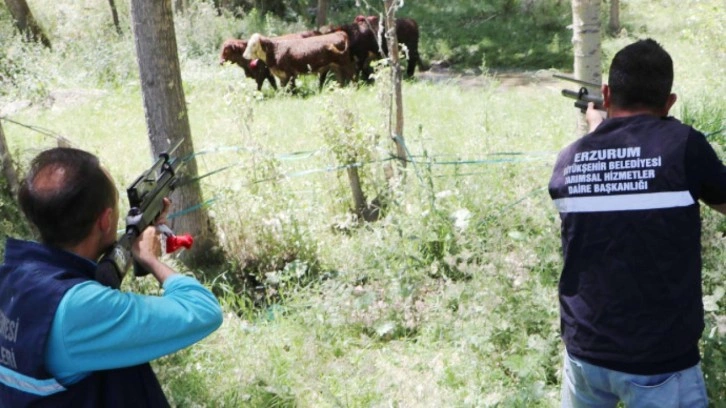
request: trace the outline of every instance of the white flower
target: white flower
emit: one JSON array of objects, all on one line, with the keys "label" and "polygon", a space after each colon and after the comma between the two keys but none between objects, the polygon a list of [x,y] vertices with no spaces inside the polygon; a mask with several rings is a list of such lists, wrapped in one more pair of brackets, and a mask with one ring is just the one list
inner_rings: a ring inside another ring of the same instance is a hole
[{"label": "white flower", "polygon": [[459,209],[453,212],[451,216],[454,222],[454,225],[458,230],[463,231],[468,227],[471,216],[471,212],[466,209]]},{"label": "white flower", "polygon": [[436,193],[436,198],[441,199],[451,196],[454,194],[453,191],[449,190],[446,190]]}]

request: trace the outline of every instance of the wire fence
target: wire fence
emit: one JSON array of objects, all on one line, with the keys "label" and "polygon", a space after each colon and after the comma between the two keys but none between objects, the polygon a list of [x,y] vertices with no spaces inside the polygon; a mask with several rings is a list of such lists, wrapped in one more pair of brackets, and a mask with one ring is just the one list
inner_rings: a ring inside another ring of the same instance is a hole
[{"label": "wire fence", "polygon": [[[401,159],[411,165],[420,183],[424,184],[423,176],[420,167],[451,166],[463,166],[492,165],[510,163],[522,163],[552,158],[557,152],[548,151],[536,152],[499,152],[487,154],[487,158],[464,159],[451,155],[413,155],[409,150],[403,138],[395,135],[394,140],[402,145],[407,156],[403,158],[399,158],[392,155],[383,159],[333,166],[319,167],[287,172],[270,177],[250,181],[247,186],[286,179],[302,177],[318,173],[325,173],[336,172],[356,167],[362,167]],[[268,154],[260,149],[241,146],[218,146],[197,151],[181,159],[186,161],[201,156],[233,152],[235,153]],[[4,121],[30,130],[55,140],[59,147],[72,147],[73,143],[66,137],[50,129],[34,125],[30,125],[5,117],[0,117],[0,121]],[[273,154],[275,159],[281,161],[293,161],[309,159],[325,152],[328,149],[319,149]],[[204,179],[244,165],[246,161],[238,161],[212,170],[184,182],[188,183],[199,182]],[[199,209],[211,206],[221,198],[214,197],[203,202],[168,215],[170,219],[188,214]],[[465,173],[457,172],[453,174],[439,174],[432,177],[466,177],[484,174],[481,172],[471,172]],[[506,207],[510,207],[520,202],[533,194],[545,190],[543,186],[530,192]],[[719,130],[705,134],[708,139],[712,138],[726,131],[726,126]]]}]

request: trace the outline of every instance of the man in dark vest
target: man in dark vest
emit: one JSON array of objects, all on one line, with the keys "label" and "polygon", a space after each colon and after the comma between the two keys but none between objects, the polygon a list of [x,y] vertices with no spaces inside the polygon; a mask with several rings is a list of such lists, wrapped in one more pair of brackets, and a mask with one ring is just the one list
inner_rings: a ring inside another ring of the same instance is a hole
[{"label": "man in dark vest", "polygon": [[33,161],[19,192],[19,201],[24,214],[37,229],[41,238],[41,243],[10,239],[6,241],[5,261],[0,267],[0,407],[164,407],[169,405],[148,362],[197,342],[218,328],[222,321],[221,309],[215,297],[194,278],[178,274],[160,260],[160,241],[155,227],[148,227],[133,244],[132,255],[164,288],[164,296],[146,296],[124,292],[99,284],[94,278],[97,260],[115,241],[119,215],[118,193],[110,176],[100,165],[96,157],[84,151],[68,148],[57,148],[40,153]]},{"label": "man in dark vest", "polygon": [[677,98],[672,92],[673,64],[668,53],[655,41],[647,38],[627,46],[615,55],[609,71],[609,83],[601,88],[608,118],[603,119],[591,104],[586,115],[591,132],[560,151],[548,189],[560,214],[564,264],[559,285],[561,333],[566,349],[562,389],[562,407],[614,407],[622,400],[626,407],[707,407],[708,403],[700,361],[698,343],[704,327],[701,281],[701,226],[699,200],[726,215],[726,169],[702,133],[667,115]]}]

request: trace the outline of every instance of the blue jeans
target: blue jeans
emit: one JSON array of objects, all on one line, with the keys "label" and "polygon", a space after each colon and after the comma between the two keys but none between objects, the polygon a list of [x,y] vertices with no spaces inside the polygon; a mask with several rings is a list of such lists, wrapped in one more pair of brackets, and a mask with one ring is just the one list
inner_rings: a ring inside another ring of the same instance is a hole
[{"label": "blue jeans", "polygon": [[676,372],[653,375],[639,375],[629,374],[596,366],[577,359],[565,352],[562,388],[562,408],[614,408],[620,400],[628,408],[707,408],[708,402],[705,385],[700,363],[690,368]]}]

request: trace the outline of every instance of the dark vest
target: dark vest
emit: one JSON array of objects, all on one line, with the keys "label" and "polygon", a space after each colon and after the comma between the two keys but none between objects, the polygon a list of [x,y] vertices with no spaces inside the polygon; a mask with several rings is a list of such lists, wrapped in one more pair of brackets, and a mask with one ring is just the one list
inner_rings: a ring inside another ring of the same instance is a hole
[{"label": "dark vest", "polygon": [[686,148],[692,129],[675,120],[644,116],[608,119],[593,132],[564,149],[559,156],[549,185],[550,193],[560,213],[564,265],[559,286],[562,337],[569,353],[598,365],[635,374],[650,374],[681,370],[693,366],[699,361],[698,342],[704,327],[701,284],[701,265],[700,222],[697,186],[691,186],[687,175]]},{"label": "dark vest", "polygon": [[169,406],[149,363],[126,368],[94,372],[79,382],[66,387],[58,383],[45,369],[45,349],[52,322],[61,299],[68,289],[93,277],[95,264],[68,252],[35,243],[8,239],[6,245],[5,262],[0,268],[0,408],[11,407],[162,407]]}]

